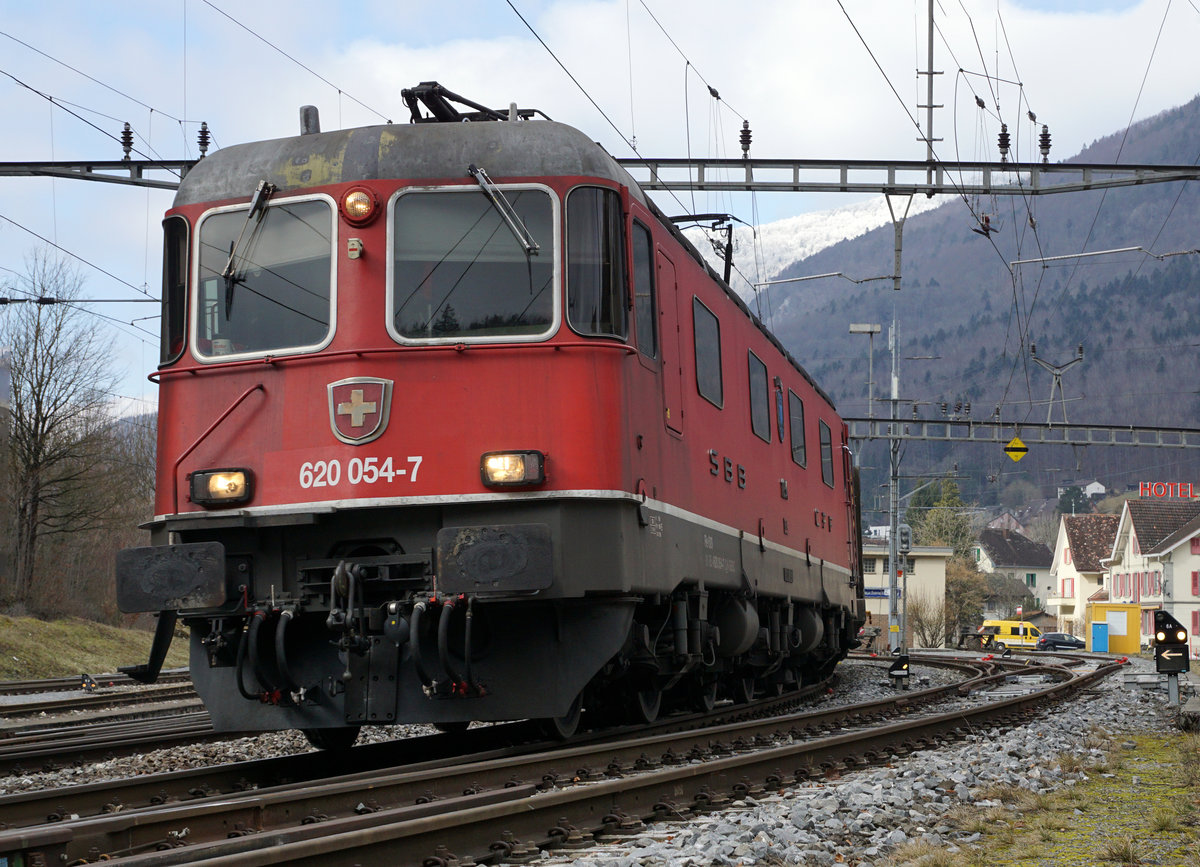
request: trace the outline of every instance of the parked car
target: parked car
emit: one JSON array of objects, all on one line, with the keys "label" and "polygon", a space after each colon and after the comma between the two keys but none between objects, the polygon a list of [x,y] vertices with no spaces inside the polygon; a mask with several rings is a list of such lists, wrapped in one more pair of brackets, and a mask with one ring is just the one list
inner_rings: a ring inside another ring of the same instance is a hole
[{"label": "parked car", "polygon": [[1087,646],[1082,639],[1066,633],[1053,632],[1043,634],[1036,643],[1036,650],[1044,650],[1083,649]]}]

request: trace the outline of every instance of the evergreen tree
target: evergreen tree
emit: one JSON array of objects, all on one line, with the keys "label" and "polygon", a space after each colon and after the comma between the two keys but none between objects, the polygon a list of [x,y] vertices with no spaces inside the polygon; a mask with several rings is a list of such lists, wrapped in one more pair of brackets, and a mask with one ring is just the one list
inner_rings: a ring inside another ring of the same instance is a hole
[{"label": "evergreen tree", "polygon": [[1059,499],[1057,509],[1060,514],[1067,515],[1085,514],[1091,512],[1091,503],[1080,487],[1076,486],[1070,486],[1065,489]]},{"label": "evergreen tree", "polygon": [[955,556],[969,560],[974,542],[974,537],[966,504],[962,499],[956,482],[952,478],[941,479],[940,494],[934,504],[920,512],[915,519],[910,508],[907,521],[913,528],[914,541],[918,544],[953,547]]}]

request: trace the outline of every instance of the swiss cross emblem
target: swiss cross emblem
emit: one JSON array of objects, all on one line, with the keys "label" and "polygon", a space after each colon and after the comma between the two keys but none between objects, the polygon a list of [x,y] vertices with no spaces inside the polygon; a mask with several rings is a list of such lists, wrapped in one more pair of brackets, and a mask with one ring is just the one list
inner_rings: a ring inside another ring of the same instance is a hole
[{"label": "swiss cross emblem", "polygon": [[388,423],[392,385],[391,380],[368,377],[352,377],[328,384],[328,397],[331,427],[334,434],[340,441],[354,445],[359,445],[373,441],[382,435]]}]

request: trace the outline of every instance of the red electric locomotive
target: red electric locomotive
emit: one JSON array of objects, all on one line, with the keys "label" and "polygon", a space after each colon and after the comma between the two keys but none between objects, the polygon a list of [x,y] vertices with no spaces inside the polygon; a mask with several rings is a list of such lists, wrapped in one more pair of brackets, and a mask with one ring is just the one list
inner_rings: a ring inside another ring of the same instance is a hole
[{"label": "red electric locomotive", "polygon": [[845,427],[826,396],[604,150],[575,129],[516,110],[459,112],[434,83],[404,93],[415,122],[322,133],[306,108],[300,136],[222,148],[187,173],[166,219],[156,507],[151,547],[122,551],[116,570],[122,609],[161,612],[153,656],[134,676],[155,678],[177,618],[191,629],[191,674],[218,730],[303,729],[320,746],[350,743],[361,725],[422,721],[453,729],[474,720],[541,719],[558,736],[573,731],[581,711],[650,721],[671,701],[707,708],[722,694],[739,700],[817,680],[845,656],[863,619],[857,494]]}]

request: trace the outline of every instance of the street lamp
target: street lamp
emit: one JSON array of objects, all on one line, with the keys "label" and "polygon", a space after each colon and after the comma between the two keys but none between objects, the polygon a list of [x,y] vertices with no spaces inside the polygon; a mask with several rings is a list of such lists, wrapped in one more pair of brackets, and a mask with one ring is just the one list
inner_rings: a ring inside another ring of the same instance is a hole
[{"label": "street lamp", "polygon": [[869,338],[868,397],[868,419],[873,418],[873,336],[881,332],[881,324],[851,323],[849,327],[849,334],[867,334]]}]

